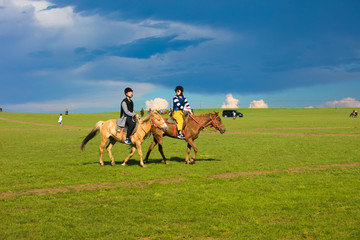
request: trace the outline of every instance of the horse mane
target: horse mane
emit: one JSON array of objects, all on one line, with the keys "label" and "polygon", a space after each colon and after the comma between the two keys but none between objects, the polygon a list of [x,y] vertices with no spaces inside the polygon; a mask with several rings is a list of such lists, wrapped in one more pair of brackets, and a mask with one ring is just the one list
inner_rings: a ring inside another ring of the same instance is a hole
[{"label": "horse mane", "polygon": [[192,116],[197,117],[203,117],[208,115],[210,113],[204,113],[202,114],[195,114]]},{"label": "horse mane", "polygon": [[216,111],[212,112],[206,113],[196,115],[192,115],[200,121],[204,119],[204,120],[207,119],[211,120],[212,119],[212,115],[215,115],[215,119],[217,115],[218,117],[218,112],[214,112]]},{"label": "horse mane", "polygon": [[195,115],[192,116],[199,117],[204,117],[212,114],[216,114],[215,115],[219,113],[217,112],[213,111],[215,112],[212,112],[206,113]]},{"label": "horse mane", "polygon": [[[151,113],[144,117],[139,120],[139,124],[141,124],[150,120],[150,119],[153,115],[152,111]],[[151,131],[150,131],[144,136],[144,140],[150,136],[151,135]]]},{"label": "horse mane", "polygon": [[146,116],[140,119],[140,123],[146,122],[150,120],[149,119],[153,116],[151,112],[150,114],[149,114]]},{"label": "horse mane", "polygon": [[220,113],[215,111],[214,111],[212,112],[200,114],[196,114],[198,115],[194,114],[194,116],[201,116],[211,114],[215,114],[215,115]]}]

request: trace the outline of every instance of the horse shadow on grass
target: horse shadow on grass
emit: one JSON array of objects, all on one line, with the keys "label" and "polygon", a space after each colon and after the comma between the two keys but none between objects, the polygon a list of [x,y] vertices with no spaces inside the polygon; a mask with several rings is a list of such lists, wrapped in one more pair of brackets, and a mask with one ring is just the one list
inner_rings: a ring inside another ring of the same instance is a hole
[{"label": "horse shadow on grass", "polygon": [[[185,158],[175,157],[171,157],[170,159],[166,159],[170,162],[169,163],[174,162],[178,162],[182,163],[181,162],[185,163]],[[202,161],[220,161],[222,160],[211,158],[197,158],[195,161],[195,163],[199,161],[199,162]],[[153,163],[163,163],[163,160],[161,159],[149,159],[149,162],[146,164]]]},{"label": "horse shadow on grass", "polygon": [[[153,164],[164,164],[164,162],[162,158],[157,158],[159,159],[149,159],[148,162],[143,161],[146,165]],[[222,161],[220,159],[210,158],[203,158],[199,157],[201,158],[197,158],[193,164],[197,162],[208,162],[213,161],[218,162]],[[185,163],[185,158],[175,157],[171,157],[170,159],[166,159],[170,162],[168,163],[175,162]],[[140,161],[135,159],[129,159],[126,163],[127,167],[128,166],[140,165]],[[88,162],[82,164],[84,165],[96,164],[100,165],[99,161],[95,161],[93,162]],[[111,166],[111,162],[110,160],[108,161],[105,160],[104,162],[104,166]],[[124,161],[115,161],[115,166],[117,165],[121,165]]]},{"label": "horse shadow on grass", "polygon": [[[126,164],[128,166],[136,165],[140,165],[140,164],[139,160],[135,160],[129,159]],[[88,162],[82,164],[84,165],[91,165],[96,164],[100,165],[99,161],[96,161],[92,162]],[[111,163],[111,161],[104,161],[104,166],[112,166]],[[115,166],[120,165],[124,162],[122,161],[115,161]]]},{"label": "horse shadow on grass", "polygon": [[[147,165],[152,164],[164,164],[163,160],[161,159],[149,159],[149,161],[147,162],[143,162]],[[185,163],[185,158],[173,157],[172,157],[169,159],[168,160],[171,165],[171,162],[176,162]],[[126,164],[128,166],[140,165],[140,161],[138,160],[133,159],[129,159]],[[209,161],[220,161],[222,160],[211,158],[199,158],[195,160],[195,163],[199,161],[199,162],[204,161],[204,162]],[[98,161],[93,161],[95,162],[91,162],[83,163],[83,165],[97,164],[100,165]],[[104,166],[111,166],[111,161],[104,161]],[[120,165],[124,162],[122,161],[115,161],[115,167],[116,165]]]}]

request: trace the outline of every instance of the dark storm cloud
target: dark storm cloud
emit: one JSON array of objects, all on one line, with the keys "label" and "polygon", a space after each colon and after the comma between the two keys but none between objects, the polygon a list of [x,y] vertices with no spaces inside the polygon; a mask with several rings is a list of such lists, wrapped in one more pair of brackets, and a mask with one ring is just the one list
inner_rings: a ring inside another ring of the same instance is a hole
[{"label": "dark storm cloud", "polygon": [[98,57],[105,56],[113,56],[131,58],[147,59],[154,55],[159,54],[163,54],[172,51],[181,51],[191,46],[195,47],[201,43],[212,39],[204,39],[204,38],[192,40],[186,40],[174,39],[178,36],[174,35],[173,36],[159,37],[152,37],[139,39],[130,43],[114,46],[106,47],[95,49],[90,52],[88,52],[86,48],[82,47],[76,48],[75,51],[76,54],[83,55],[87,59],[94,59]]}]

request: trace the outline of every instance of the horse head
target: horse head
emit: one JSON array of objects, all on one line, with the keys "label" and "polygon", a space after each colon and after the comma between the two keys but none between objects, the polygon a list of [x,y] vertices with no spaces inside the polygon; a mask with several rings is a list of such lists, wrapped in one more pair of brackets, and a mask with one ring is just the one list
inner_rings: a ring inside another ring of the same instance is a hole
[{"label": "horse head", "polygon": [[158,128],[165,132],[167,131],[168,127],[164,120],[158,112],[154,111],[153,111],[149,114],[151,114],[151,123]]},{"label": "horse head", "polygon": [[219,115],[219,112],[215,112],[210,114],[211,122],[212,127],[213,127],[218,130],[219,130],[221,134],[225,133],[226,129],[226,128],[221,119]]}]

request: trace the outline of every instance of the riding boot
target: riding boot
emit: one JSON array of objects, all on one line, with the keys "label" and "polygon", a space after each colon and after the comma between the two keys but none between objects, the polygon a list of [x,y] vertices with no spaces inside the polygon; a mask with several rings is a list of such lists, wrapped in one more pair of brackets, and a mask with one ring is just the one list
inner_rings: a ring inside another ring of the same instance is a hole
[{"label": "riding boot", "polygon": [[130,139],[131,138],[126,138],[125,142],[124,143],[128,145],[132,145],[133,144]]},{"label": "riding boot", "polygon": [[185,140],[185,137],[182,132],[183,131],[179,131],[178,136],[178,138],[183,140],[184,138]]}]

